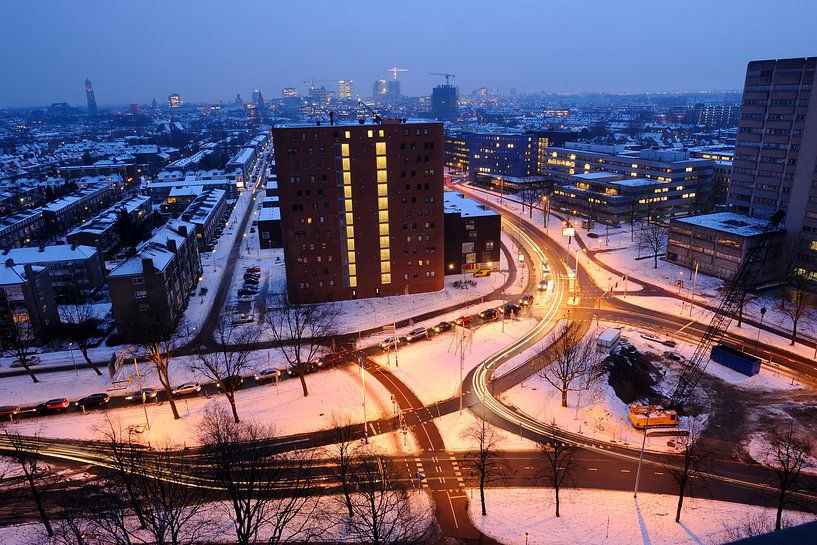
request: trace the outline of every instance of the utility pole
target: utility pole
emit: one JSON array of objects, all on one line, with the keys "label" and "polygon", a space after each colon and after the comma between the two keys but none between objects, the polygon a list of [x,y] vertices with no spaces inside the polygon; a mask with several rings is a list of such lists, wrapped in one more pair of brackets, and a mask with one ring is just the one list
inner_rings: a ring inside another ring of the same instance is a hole
[{"label": "utility pole", "polygon": [[148,414],[146,407],[145,396],[142,385],[141,376],[139,372],[138,363],[135,354],[133,358],[135,370],[137,377],[137,382],[140,392],[146,422],[146,426],[147,430],[150,430],[150,424]]},{"label": "utility pole", "polygon": [[647,412],[642,445],[639,460],[636,477],[634,492],[634,498],[637,498],[638,488],[639,488],[640,476],[645,448],[650,414],[652,410],[652,405],[647,406]]},{"label": "utility pole", "polygon": [[365,379],[365,365],[364,360],[362,356],[358,356],[359,364],[361,368],[362,386],[362,403],[364,423],[364,442],[368,445],[368,425],[366,411],[366,402]]}]

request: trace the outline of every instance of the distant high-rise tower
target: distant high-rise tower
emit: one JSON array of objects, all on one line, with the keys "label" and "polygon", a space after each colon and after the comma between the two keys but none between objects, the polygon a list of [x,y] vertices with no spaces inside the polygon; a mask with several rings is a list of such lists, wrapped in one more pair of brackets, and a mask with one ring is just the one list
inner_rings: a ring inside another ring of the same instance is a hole
[{"label": "distant high-rise tower", "polygon": [[159,105],[155,97],[152,100],[151,107],[154,112],[158,112],[160,109]]},{"label": "distant high-rise tower", "polygon": [[262,93],[259,89],[255,89],[252,94],[252,102],[259,110],[264,108],[264,101]]},{"label": "distant high-rise tower", "polygon": [[389,92],[389,87],[388,82],[382,78],[374,81],[372,95],[375,100],[382,100],[386,98]]},{"label": "distant high-rise tower", "polygon": [[434,87],[432,94],[432,114],[434,118],[441,120],[447,120],[456,119],[457,115],[457,88],[452,85],[447,84]]},{"label": "distant high-rise tower", "polygon": [[316,104],[325,104],[328,98],[328,94],[324,85],[320,87],[310,87],[308,94],[310,101]]},{"label": "distant high-rise tower", "polygon": [[97,115],[97,106],[93,87],[92,83],[89,79],[85,79],[85,90],[87,103],[88,113],[91,115]]},{"label": "distant high-rise tower", "polygon": [[352,80],[339,80],[338,83],[338,92],[337,96],[339,100],[347,100],[352,98]]},{"label": "distant high-rise tower", "polygon": [[283,88],[282,91],[282,96],[284,99],[291,98],[296,98],[298,97],[298,93],[296,88]]},{"label": "distant high-rise tower", "polygon": [[168,96],[168,104],[171,109],[181,108],[182,102],[179,94],[175,93]]},{"label": "distant high-rise tower", "polygon": [[243,102],[240,93],[236,93],[236,97],[234,103],[238,106],[242,106],[243,104]]}]

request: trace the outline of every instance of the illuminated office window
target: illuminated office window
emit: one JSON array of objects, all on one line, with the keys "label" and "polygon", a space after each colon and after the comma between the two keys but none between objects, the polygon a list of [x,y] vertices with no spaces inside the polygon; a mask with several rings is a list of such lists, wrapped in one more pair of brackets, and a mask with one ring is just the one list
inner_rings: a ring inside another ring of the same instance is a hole
[{"label": "illuminated office window", "polygon": [[342,161],[342,170],[347,171],[351,170],[350,169],[350,160],[347,158],[343,158]]},{"label": "illuminated office window", "polygon": [[387,223],[383,223],[379,224],[379,234],[382,235],[388,236],[389,234],[389,224]]},{"label": "illuminated office window", "polygon": [[341,154],[344,158],[349,156],[349,144],[345,143],[341,144]]},{"label": "illuminated office window", "polygon": [[386,153],[386,143],[384,142],[377,142],[376,145],[376,154],[379,155],[385,155]]},{"label": "illuminated office window", "polygon": [[378,216],[380,224],[381,223],[386,223],[389,221],[388,216],[388,211],[386,210],[380,210]]},{"label": "illuminated office window", "polygon": [[348,185],[351,184],[351,173],[349,172],[343,172],[343,181],[344,185]]},{"label": "illuminated office window", "polygon": [[379,210],[384,210],[388,208],[388,198],[386,197],[379,197],[378,200],[378,206]]},{"label": "illuminated office window", "polygon": [[378,169],[385,169],[386,167],[386,157],[384,156],[380,156],[376,158],[376,165]]},{"label": "illuminated office window", "polygon": [[381,283],[384,284],[390,284],[391,282],[391,275],[388,273],[385,273],[381,274]]},{"label": "illuminated office window", "polygon": [[388,190],[388,185],[384,183],[380,183],[382,184],[378,184],[378,195],[379,197],[383,197],[387,196]]},{"label": "illuminated office window", "polygon": [[386,182],[387,182],[387,171],[385,170],[378,170],[377,173],[377,182],[381,183]]}]

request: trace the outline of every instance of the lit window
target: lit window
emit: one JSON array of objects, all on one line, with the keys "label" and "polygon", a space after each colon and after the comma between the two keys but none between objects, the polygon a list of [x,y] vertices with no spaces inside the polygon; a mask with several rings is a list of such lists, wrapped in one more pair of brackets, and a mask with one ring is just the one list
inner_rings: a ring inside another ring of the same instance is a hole
[{"label": "lit window", "polygon": [[345,143],[341,144],[341,154],[344,158],[349,156],[349,144]]},{"label": "lit window", "polygon": [[344,186],[344,197],[345,199],[349,199],[349,205],[351,205],[352,190],[351,186],[346,185],[348,186]]},{"label": "lit window", "polygon": [[356,287],[357,285],[356,276],[350,276],[349,281],[350,288],[351,287]]},{"label": "lit window", "polygon": [[383,273],[385,274],[381,274],[381,283],[384,284],[390,284],[391,282],[391,277],[390,273]]},{"label": "lit window", "polygon": [[377,142],[376,145],[376,154],[379,155],[385,155],[386,153],[386,143],[384,142]]},{"label": "lit window", "polygon": [[383,261],[381,261],[381,272],[387,273],[390,272],[390,262],[387,260]]},{"label": "lit window", "polygon": [[380,129],[378,132],[378,136],[380,137],[384,137],[384,130]]},{"label": "lit window", "polygon": [[376,167],[379,169],[385,169],[386,167],[386,157],[384,156],[378,156],[376,159]]},{"label": "lit window", "polygon": [[370,138],[374,137],[373,136],[373,130],[368,130],[367,132],[367,136]]},{"label": "lit window", "polygon": [[388,211],[386,210],[380,210],[378,215],[380,224],[381,223],[387,223],[389,220]]},{"label": "lit window", "polygon": [[693,170],[693,168],[691,167],[686,167],[685,170],[685,172],[692,172]]},{"label": "lit window", "polygon": [[351,176],[350,172],[343,172],[343,181],[344,185],[348,185],[351,184]]},{"label": "lit window", "polygon": [[350,169],[350,160],[347,158],[343,158],[342,161],[342,170],[347,171],[351,170]]},{"label": "lit window", "polygon": [[344,135],[346,139],[350,139],[351,137],[351,132],[347,130],[348,131],[345,131]]},{"label": "lit window", "polygon": [[347,238],[353,238],[354,236],[354,227],[352,226],[347,226],[346,229],[346,234]]},{"label": "lit window", "polygon": [[349,212],[348,211],[345,215],[345,220],[347,225],[351,225],[354,223],[353,220],[353,214]]},{"label": "lit window", "polygon": [[389,247],[389,237],[387,236],[383,236],[379,237],[380,246],[381,248],[385,248]]},{"label": "lit window", "polygon": [[387,196],[388,190],[388,185],[384,183],[380,183],[382,184],[378,184],[378,196],[381,197]]},{"label": "lit window", "polygon": [[378,206],[379,210],[383,210],[388,209],[388,198],[386,197],[379,197],[378,200]]},{"label": "lit window", "polygon": [[385,170],[378,170],[377,173],[377,182],[383,183],[382,182],[387,182],[387,171]]},{"label": "lit window", "polygon": [[380,224],[379,225],[379,234],[382,235],[389,235],[389,225],[386,223],[382,223]]},{"label": "lit window", "polygon": [[356,261],[356,256],[354,251],[348,251],[347,254],[348,262],[351,263],[355,263]]},{"label": "lit window", "polygon": [[348,267],[350,277],[352,276],[356,276],[356,265],[354,264],[350,264]]},{"label": "lit window", "polygon": [[388,261],[390,258],[390,250],[388,249],[381,249],[380,251],[380,255],[381,261]]}]

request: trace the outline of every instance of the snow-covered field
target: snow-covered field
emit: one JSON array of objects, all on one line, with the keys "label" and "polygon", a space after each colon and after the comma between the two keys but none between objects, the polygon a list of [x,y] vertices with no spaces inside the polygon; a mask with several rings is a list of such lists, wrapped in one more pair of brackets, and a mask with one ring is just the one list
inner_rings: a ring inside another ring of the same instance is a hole
[{"label": "snow-covered field", "polygon": [[[676,496],[640,493],[636,500],[631,492],[588,489],[564,489],[560,495],[560,518],[555,518],[553,491],[549,488],[523,489],[505,489],[491,488],[486,491],[487,517],[482,517],[477,493],[469,503],[469,514],[473,523],[485,533],[506,545],[524,545],[526,541],[530,545],[561,545],[567,543],[578,545],[614,544],[629,545],[639,544],[674,545],[713,545],[732,541],[726,529],[738,527],[750,518],[759,517],[773,520],[774,509],[689,497],[685,501],[680,524],[674,523]],[[783,515],[794,524],[811,521],[811,516],[797,512],[787,512]]]},{"label": "snow-covered field", "polygon": [[[468,435],[469,428],[475,424],[481,424],[481,419],[465,408],[462,413],[456,412],[443,416],[434,420],[443,437],[446,449],[450,451],[471,451],[478,450],[478,445],[475,439]],[[536,443],[513,433],[508,432],[500,428],[496,428],[499,439],[498,448],[505,451],[535,450],[537,447]]]},{"label": "snow-covered field", "polygon": [[[290,379],[254,388],[238,390],[236,394],[239,417],[253,419],[271,425],[277,435],[287,435],[331,428],[333,415],[346,416],[353,422],[363,422],[361,378],[356,366],[323,371],[306,376],[310,396],[304,397],[299,379]],[[100,437],[98,430],[105,425],[104,417],[106,413],[124,427],[141,426],[146,422],[142,404],[134,403],[133,407],[105,410],[89,410],[88,414],[72,411],[61,415],[21,420],[11,425],[15,431],[25,435],[39,433],[44,437],[75,439],[92,439]],[[182,441],[189,445],[195,443],[199,424],[208,406],[221,404],[229,411],[226,399],[211,386],[211,397],[197,396],[177,400],[177,406],[182,416],[181,420],[174,420],[168,403],[147,403],[150,430],[141,435],[143,441],[153,444],[177,444]],[[372,420],[388,415],[392,410],[389,392],[376,381],[367,376],[366,385],[367,418]]]},{"label": "snow-covered field", "polygon": [[[537,321],[527,318],[516,320],[505,320],[504,327],[501,321],[495,321],[481,325],[473,330],[472,338],[461,342],[462,336],[453,331],[409,344],[398,349],[396,363],[394,353],[375,356],[375,361],[382,366],[388,366],[393,374],[411,388],[424,404],[459,395],[460,375],[460,344],[465,344],[462,377],[488,357],[523,335],[532,328]],[[499,306],[502,301],[492,301],[481,305],[487,308]]]}]

